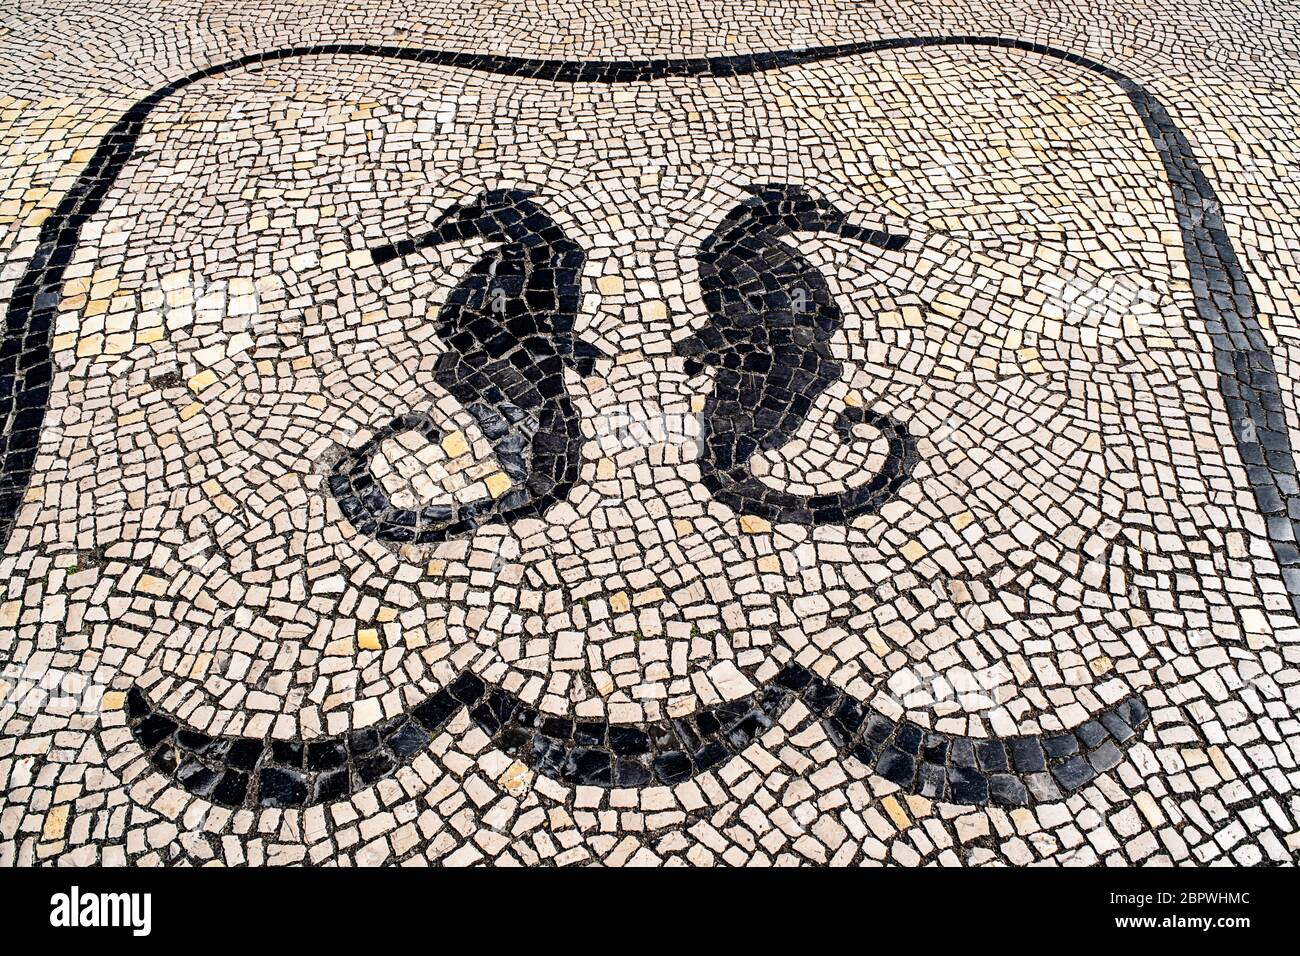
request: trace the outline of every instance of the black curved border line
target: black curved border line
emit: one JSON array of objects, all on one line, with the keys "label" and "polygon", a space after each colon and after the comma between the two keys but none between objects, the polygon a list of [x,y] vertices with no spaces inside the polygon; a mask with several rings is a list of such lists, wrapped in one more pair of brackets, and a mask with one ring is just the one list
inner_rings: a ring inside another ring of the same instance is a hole
[{"label": "black curved border line", "polygon": [[541,713],[507,691],[466,671],[403,715],[369,728],[307,741],[211,736],[187,727],[153,706],[138,685],[127,692],[126,713],[130,729],[152,764],[193,795],[225,806],[300,807],[338,800],[389,777],[419,754],[463,707],[496,748],[544,775],[567,784],[610,788],[678,784],[730,760],[766,732],[797,699],[819,720],[840,755],[855,757],[875,773],[908,792],[957,804],[1023,806],[1059,800],[1117,765],[1150,718],[1141,697],[1130,696],[1069,731],[1002,738],[976,738],[931,732],[910,721],[894,721],[797,664],[789,664],[766,686],[742,698],[699,711],[689,717],[635,725],[562,718]]},{"label": "black curved border line", "polygon": [[[719,57],[582,62],[519,58],[369,44],[307,45],[248,55],[189,74],[140,99],[113,126],[74,184],[40,228],[38,247],[9,300],[0,364],[0,539],[6,542],[31,477],[52,380],[51,337],[65,273],[83,226],[96,212],[132,154],[146,118],[166,98],[204,79],[276,61],[311,55],[367,55],[557,83],[636,83],[674,77],[731,77],[858,54],[927,47],[970,46],[1016,50],[1055,58],[1111,80],[1126,94],[1157,150],[1169,181],[1199,316],[1206,325],[1232,430],[1293,607],[1300,615],[1300,489],[1275,366],[1260,326],[1255,301],[1225,228],[1220,203],[1183,134],[1157,99],[1134,80],[1094,60],[1042,44],[997,37],[929,36]],[[290,805],[335,799],[390,775],[439,725],[438,708],[473,705],[474,721],[486,729],[499,722],[493,739],[549,776],[607,786],[681,780],[724,759],[722,752],[749,739],[798,693],[806,701],[829,701],[816,707],[837,745],[906,789],[967,803],[1052,800],[1118,763],[1121,747],[1132,742],[1148,715],[1140,698],[1129,698],[1066,735],[979,739],[927,734],[911,723],[897,724],[796,666],[748,699],[743,717],[731,719],[738,703],[702,712],[691,719],[701,732],[699,746],[691,747],[689,721],[670,723],[679,747],[625,755],[618,749],[644,737],[670,745],[665,725],[625,726],[575,723],[569,738],[534,730],[524,741],[508,721],[521,704],[468,673],[391,726],[323,741],[266,742],[249,738],[208,739],[151,707],[138,686],[131,690],[127,713],[133,733],[157,764],[190,790],[224,804]],[[635,756],[642,769],[624,763]]]}]

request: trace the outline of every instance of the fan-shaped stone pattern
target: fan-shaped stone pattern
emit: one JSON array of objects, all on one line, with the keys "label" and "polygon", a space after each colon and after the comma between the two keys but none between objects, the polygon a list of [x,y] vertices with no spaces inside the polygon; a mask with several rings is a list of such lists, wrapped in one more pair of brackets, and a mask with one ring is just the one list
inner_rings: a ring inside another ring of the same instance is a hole
[{"label": "fan-shaped stone pattern", "polygon": [[995,804],[1017,806],[1058,800],[1121,763],[1124,750],[1137,740],[1150,715],[1140,696],[1132,695],[1067,732],[996,738],[979,738],[931,732],[910,721],[896,721],[798,667],[788,667],[776,682],[799,694],[810,709],[822,716],[824,727],[835,746],[907,792],[960,804]]}]

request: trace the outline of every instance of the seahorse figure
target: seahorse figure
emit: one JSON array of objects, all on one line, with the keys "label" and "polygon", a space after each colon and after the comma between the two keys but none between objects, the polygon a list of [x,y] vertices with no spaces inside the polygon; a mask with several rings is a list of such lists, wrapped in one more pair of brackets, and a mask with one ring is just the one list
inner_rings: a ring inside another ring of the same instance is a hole
[{"label": "seahorse figure", "polygon": [[433,442],[443,437],[429,415],[416,411],[399,417],[337,463],[327,483],[347,518],[359,530],[384,540],[419,543],[439,541],[490,522],[506,522],[540,514],[567,495],[578,475],[582,441],[579,418],[563,382],[566,367],[588,376],[601,351],[574,336],[574,325],[581,298],[580,277],[586,254],[524,190],[492,190],[446,211],[427,232],[415,238],[372,248],[372,260],[379,265],[430,247],[477,237],[495,243],[473,266],[450,294],[436,318],[436,333],[449,350],[438,357],[433,376],[476,420],[512,486],[498,497],[487,496],[462,503],[436,502],[415,510],[394,506],[371,472],[370,464],[382,441],[412,429]]},{"label": "seahorse figure", "polygon": [[862,423],[881,431],[888,443],[888,454],[879,471],[863,484],[835,493],[803,495],[776,490],[753,475],[748,464],[755,452],[779,448],[792,438],[809,413],[816,398],[842,375],[842,365],[831,356],[829,341],[842,324],[842,315],[822,274],[792,246],[780,238],[796,232],[832,233],[894,251],[905,247],[906,237],[850,224],[845,213],[797,185],[770,184],[745,187],[754,196],[737,205],[701,246],[697,258],[701,290],[709,319],[700,330],[675,344],[676,354],[685,358],[688,374],[696,374],[707,366],[717,369],[712,391],[704,404],[700,462],[703,482],[716,499],[739,513],[799,524],[837,523],[879,510],[905,484],[918,459],[915,441],[904,424],[883,413],[849,407],[836,417],[835,432],[845,445],[857,440],[852,429]]}]

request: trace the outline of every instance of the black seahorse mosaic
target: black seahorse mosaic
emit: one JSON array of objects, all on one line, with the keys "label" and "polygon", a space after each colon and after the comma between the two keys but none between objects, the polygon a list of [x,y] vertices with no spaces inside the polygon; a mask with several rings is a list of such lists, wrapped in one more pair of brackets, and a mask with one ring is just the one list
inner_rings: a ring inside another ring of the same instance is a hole
[{"label": "black seahorse mosaic", "polygon": [[[576,721],[537,714],[511,694],[466,672],[403,716],[341,737],[273,741],[201,734],[151,704],[138,685],[128,694],[128,726],[155,765],[195,795],[226,805],[294,806],[337,799],[394,774],[464,707],[495,745],[528,761],[538,772],[567,782],[633,786],[674,783],[711,767],[742,749],[798,699],[822,720],[832,744],[905,789],[957,802],[1014,804],[1057,799],[1118,764],[1124,748],[1137,740],[1150,719],[1141,697],[1131,696],[1104,708],[1070,732],[984,739],[941,735],[892,719],[792,663],[767,685],[740,700],[673,721],[626,725]],[[0,356],[0,540],[7,540],[33,471],[52,378],[51,338],[66,271],[81,234],[132,157],[149,114],[170,96],[205,79],[281,60],[314,56],[371,56],[558,83],[639,83],[674,77],[733,77],[860,54],[932,47],[965,46],[1016,50],[1055,59],[1106,78],[1125,95],[1149,136],[1167,175],[1199,318],[1204,324],[1236,442],[1294,608],[1300,613],[1300,484],[1286,423],[1282,393],[1253,295],[1224,224],[1221,204],[1182,132],[1152,93],[1122,73],[1082,56],[1045,45],[997,37],[934,36],[891,39],[732,56],[585,62],[517,58],[360,43],[317,44],[255,53],[193,72],[143,97],[114,124],[72,187],[40,227],[36,251],[10,295]],[[399,428],[424,427],[414,419]]]},{"label": "black seahorse mosaic", "polygon": [[748,462],[755,453],[779,448],[791,439],[807,417],[816,399],[843,374],[843,366],[831,356],[830,338],[842,326],[842,314],[823,275],[784,238],[796,232],[832,233],[890,250],[904,248],[907,238],[851,224],[841,210],[794,184],[747,185],[753,197],[734,208],[702,245],[697,256],[700,288],[709,318],[701,329],[674,346],[690,374],[712,366],[716,376],[703,413],[701,480],[716,499],[739,513],[800,524],[837,523],[875,511],[896,495],[918,460],[915,442],[904,423],[877,411],[849,407],[836,416],[836,433],[845,446],[855,440],[852,428],[863,423],[877,430],[887,439],[888,452],[881,468],[862,484],[838,493],[800,495],[772,488],[751,473]]},{"label": "black seahorse mosaic", "polygon": [[422,543],[441,540],[485,524],[539,515],[569,492],[578,475],[582,441],[579,419],[564,384],[565,367],[588,376],[599,350],[574,336],[574,324],[581,299],[579,279],[586,255],[527,193],[520,190],[490,190],[470,202],[453,206],[423,236],[371,249],[374,262],[381,265],[446,243],[478,238],[494,243],[451,292],[436,318],[436,333],[449,350],[440,356],[432,377],[474,417],[512,486],[499,496],[486,494],[464,502],[432,503],[415,510],[394,505],[371,472],[372,459],[385,439],[413,430],[434,443],[444,437],[426,412],[405,413],[337,462],[327,484],[348,520],[360,531],[386,541]]}]

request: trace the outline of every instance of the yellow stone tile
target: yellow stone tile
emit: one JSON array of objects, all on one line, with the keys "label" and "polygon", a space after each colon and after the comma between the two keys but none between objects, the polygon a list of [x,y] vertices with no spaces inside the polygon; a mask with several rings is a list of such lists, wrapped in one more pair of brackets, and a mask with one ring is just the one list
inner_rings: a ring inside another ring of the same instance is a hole
[{"label": "yellow stone tile", "polygon": [[202,679],[206,674],[212,662],[214,655],[210,652],[205,652],[197,655],[189,671],[189,677],[193,679]]},{"label": "yellow stone tile", "polygon": [[112,711],[119,710],[123,707],[125,699],[125,693],[118,691],[110,691],[102,695],[101,702],[101,708],[105,711]]},{"label": "yellow stone tile", "polygon": [[106,299],[111,299],[118,289],[118,280],[115,278],[109,278],[94,283],[89,292],[90,296],[95,300]]},{"label": "yellow stone tile", "polygon": [[46,841],[57,841],[63,839],[69,814],[70,804],[62,804],[49,810],[45,819],[42,831],[42,838]]},{"label": "yellow stone tile", "polygon": [[1095,676],[1099,677],[1109,672],[1113,667],[1113,662],[1108,656],[1102,656],[1093,659],[1089,663],[1090,668]]},{"label": "yellow stone tile", "polygon": [[397,613],[396,609],[389,607],[381,607],[376,616],[376,620],[380,623],[388,623],[397,619]]},{"label": "yellow stone tile", "polygon": [[443,574],[446,568],[447,562],[441,558],[429,561],[426,571],[430,576],[439,576]]},{"label": "yellow stone tile", "polygon": [[919,819],[930,814],[932,807],[930,800],[920,795],[907,795],[905,799],[908,808],[911,812],[912,818]]},{"label": "yellow stone tile", "polygon": [[600,294],[610,296],[623,294],[625,286],[623,278],[618,275],[607,275],[597,279],[596,285]]},{"label": "yellow stone tile", "polygon": [[352,637],[344,637],[328,642],[324,650],[325,656],[352,656],[354,653],[354,643]]},{"label": "yellow stone tile", "polygon": [[616,613],[625,613],[630,610],[631,605],[630,600],[626,592],[620,591],[611,595],[609,599],[612,610]]},{"label": "yellow stone tile", "polygon": [[616,465],[612,458],[605,457],[598,460],[596,470],[596,476],[598,480],[609,480],[614,478],[616,474]]},{"label": "yellow stone tile", "polygon": [[207,388],[216,383],[218,379],[216,373],[210,369],[205,369],[191,378],[188,383],[188,387],[197,395]]},{"label": "yellow stone tile", "polygon": [[1154,797],[1148,791],[1140,791],[1134,794],[1134,802],[1152,827],[1161,826],[1167,821]]},{"label": "yellow stone tile", "polygon": [[1212,763],[1224,780],[1231,780],[1236,779],[1237,774],[1220,747],[1216,746],[1209,747],[1208,754]]},{"label": "yellow stone tile", "polygon": [[141,576],[137,582],[136,589],[142,592],[158,596],[165,595],[167,588],[167,582],[163,579],[156,576],[146,574]]},{"label": "yellow stone tile", "polygon": [[882,801],[882,806],[900,832],[911,827],[911,821],[906,812],[895,797],[891,795],[886,797]]},{"label": "yellow stone tile", "polygon": [[511,486],[511,480],[503,471],[497,471],[486,476],[484,480],[489,492],[493,498],[499,497],[507,491]]},{"label": "yellow stone tile", "polygon": [[459,430],[450,433],[443,438],[440,444],[443,450],[449,457],[454,458],[458,457],[467,453],[470,448],[463,433]]},{"label": "yellow stone tile", "polygon": [[379,633],[377,629],[373,628],[366,628],[358,631],[357,636],[357,645],[359,649],[366,650],[382,650],[382,645],[379,638]]},{"label": "yellow stone tile", "polygon": [[641,318],[645,321],[661,321],[667,318],[667,307],[666,303],[660,300],[647,300],[641,304],[640,309]]},{"label": "yellow stone tile", "polygon": [[17,623],[21,608],[21,601],[17,600],[9,600],[0,605],[0,627],[14,627]]},{"label": "yellow stone tile", "polygon": [[517,795],[525,791],[532,779],[532,772],[526,765],[519,761],[513,761],[497,780],[500,786],[510,794]]},{"label": "yellow stone tile", "polygon": [[771,531],[772,525],[768,520],[758,516],[750,515],[741,515],[739,521],[740,529],[746,533],[765,533]]},{"label": "yellow stone tile", "polygon": [[962,530],[973,522],[975,517],[972,511],[967,510],[955,516],[952,520],[953,527],[958,531]]},{"label": "yellow stone tile", "polygon": [[900,552],[903,557],[910,562],[914,562],[919,560],[926,555],[927,552],[924,546],[918,541],[914,539],[907,542],[902,548]]},{"label": "yellow stone tile", "polygon": [[76,354],[79,357],[86,357],[100,354],[103,350],[103,336],[98,333],[83,336],[77,345]]},{"label": "yellow stone tile", "polygon": [[661,587],[652,587],[639,592],[634,596],[633,605],[639,607],[660,602],[664,599],[664,593]]}]

